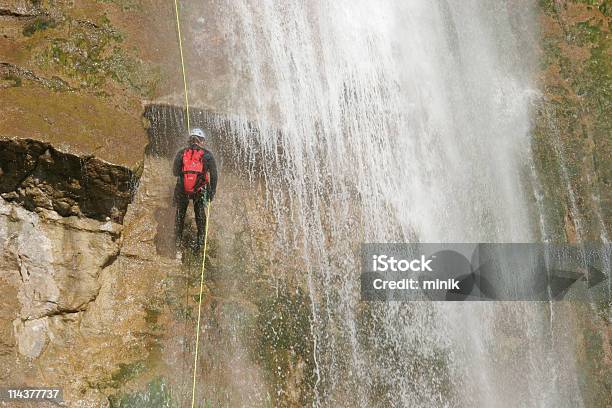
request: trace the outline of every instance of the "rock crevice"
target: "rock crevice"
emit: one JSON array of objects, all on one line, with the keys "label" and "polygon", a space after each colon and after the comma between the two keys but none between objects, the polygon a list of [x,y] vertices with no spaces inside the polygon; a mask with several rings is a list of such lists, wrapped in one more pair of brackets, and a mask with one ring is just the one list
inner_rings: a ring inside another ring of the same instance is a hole
[{"label": "rock crevice", "polygon": [[[12,81],[12,84],[4,85],[4,87],[8,86],[21,86],[23,80],[30,81],[44,86],[51,89],[58,90],[66,90],[64,91],[72,90],[66,82],[55,76],[50,79],[45,78],[37,75],[33,72],[29,70],[7,62],[0,62],[0,77],[5,81]],[[1,84],[0,88],[3,87]]]}]

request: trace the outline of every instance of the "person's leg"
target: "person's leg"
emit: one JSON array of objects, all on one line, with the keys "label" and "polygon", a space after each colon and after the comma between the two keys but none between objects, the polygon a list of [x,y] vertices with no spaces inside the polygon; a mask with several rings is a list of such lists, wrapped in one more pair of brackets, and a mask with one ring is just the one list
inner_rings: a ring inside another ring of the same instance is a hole
[{"label": "person's leg", "polygon": [[184,223],[187,207],[188,209],[189,200],[186,196],[182,195],[177,195],[175,198],[176,207],[175,226],[175,247],[178,249],[183,246],[182,236],[183,234]]},{"label": "person's leg", "polygon": [[197,229],[196,249],[199,250],[203,243],[205,234],[206,222],[206,199],[204,194],[199,194],[194,200],[194,208],[195,218]]}]

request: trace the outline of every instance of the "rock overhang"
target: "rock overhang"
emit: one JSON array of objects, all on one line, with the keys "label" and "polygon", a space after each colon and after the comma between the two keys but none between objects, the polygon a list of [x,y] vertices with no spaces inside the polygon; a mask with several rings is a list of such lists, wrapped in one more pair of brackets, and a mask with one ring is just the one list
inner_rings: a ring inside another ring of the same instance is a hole
[{"label": "rock overhang", "polygon": [[28,210],[52,210],[65,217],[72,216],[82,216],[102,221],[110,220],[121,223],[134,194],[139,179],[131,169],[110,163],[92,156],[80,156],[62,151],[48,143],[30,139],[20,139],[0,138],[0,194],[5,200],[20,204]]}]

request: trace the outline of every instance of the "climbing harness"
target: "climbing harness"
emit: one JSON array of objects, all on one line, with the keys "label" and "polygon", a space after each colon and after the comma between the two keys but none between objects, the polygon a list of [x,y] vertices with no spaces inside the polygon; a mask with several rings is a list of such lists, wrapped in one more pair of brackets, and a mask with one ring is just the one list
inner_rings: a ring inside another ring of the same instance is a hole
[{"label": "climbing harness", "polygon": [[[198,315],[196,329],[196,334],[194,360],[193,375],[191,408],[194,408],[195,404],[195,394],[197,371],[197,367],[199,347],[199,339],[201,323],[201,313],[204,282],[208,229],[210,209],[211,206],[207,196],[206,216],[204,242],[202,253],[202,258],[200,282],[200,286],[198,306]],[[188,87],[186,77],[186,71],[185,67],[179,13],[179,7],[178,0],[174,0],[177,30],[181,64],[184,87],[186,113],[187,121],[187,129],[190,129],[190,115],[189,108]]]}]

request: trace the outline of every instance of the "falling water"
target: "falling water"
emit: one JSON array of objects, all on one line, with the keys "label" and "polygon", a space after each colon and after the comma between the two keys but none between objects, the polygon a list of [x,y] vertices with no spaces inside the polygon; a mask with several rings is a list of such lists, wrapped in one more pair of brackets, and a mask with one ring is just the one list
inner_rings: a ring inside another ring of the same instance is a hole
[{"label": "falling water", "polygon": [[[547,305],[524,304],[364,304],[359,302],[358,250],[360,242],[528,242],[540,239],[538,222],[529,203],[531,191],[523,186],[531,162],[529,143],[533,56],[529,48],[532,23],[529,4],[521,1],[496,2],[483,0],[393,1],[338,0],[334,1],[216,0],[203,11],[190,13],[194,49],[201,55],[204,67],[213,37],[222,39],[228,90],[227,109],[234,115],[231,124],[236,143],[251,169],[266,181],[267,201],[279,220],[279,241],[286,246],[301,245],[307,272],[302,278],[310,293],[316,367],[315,404],[322,406],[506,406],[511,398],[513,406],[582,406],[575,381],[571,353],[563,351],[572,344],[553,339]],[[194,91],[193,99],[210,92],[202,85]]]}]

